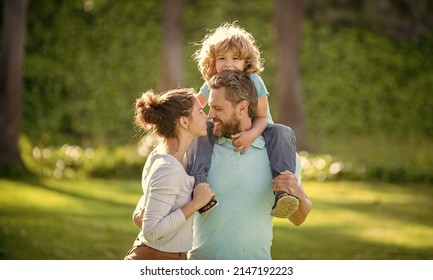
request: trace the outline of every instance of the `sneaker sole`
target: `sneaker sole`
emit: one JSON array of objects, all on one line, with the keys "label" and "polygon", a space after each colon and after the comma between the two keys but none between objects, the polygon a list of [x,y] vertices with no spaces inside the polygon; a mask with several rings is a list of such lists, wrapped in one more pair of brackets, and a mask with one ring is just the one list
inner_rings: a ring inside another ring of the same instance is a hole
[{"label": "sneaker sole", "polygon": [[294,196],[288,195],[290,196],[285,196],[279,199],[276,205],[272,210],[270,214],[274,217],[279,218],[287,218],[291,215],[298,209],[299,205],[299,200]]},{"label": "sneaker sole", "polygon": [[201,216],[205,216],[207,215],[214,209],[219,205],[219,202],[215,200],[216,202],[212,207],[205,211],[201,212],[200,213]]}]

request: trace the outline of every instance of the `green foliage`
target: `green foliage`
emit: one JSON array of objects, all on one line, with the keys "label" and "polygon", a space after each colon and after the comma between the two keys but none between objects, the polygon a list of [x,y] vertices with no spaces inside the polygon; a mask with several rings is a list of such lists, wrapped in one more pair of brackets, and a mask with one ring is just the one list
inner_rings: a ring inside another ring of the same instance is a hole
[{"label": "green foliage", "polygon": [[432,173],[428,168],[432,163],[433,110],[433,101],[430,95],[433,88],[433,56],[432,51],[433,35],[415,42],[397,43],[377,34],[362,29],[348,28],[333,28],[307,25],[304,33],[303,74],[305,117],[311,152],[320,154],[324,152],[346,161],[365,166],[365,172],[361,175],[339,173],[346,178],[371,179],[371,178],[389,181],[432,181]]},{"label": "green foliage", "polygon": [[132,104],[141,91],[155,87],[158,73],[157,62],[160,45],[161,28],[159,22],[160,8],[159,1],[122,2],[116,1],[94,1],[94,8],[86,12],[82,1],[32,1],[29,8],[28,41],[26,49],[24,112],[24,130],[34,142],[42,146],[67,143],[89,146],[97,144],[113,145],[133,140]]},{"label": "green foliage", "polygon": [[[28,25],[25,70],[25,85],[23,105],[23,130],[35,144],[45,146],[67,143],[89,147],[97,145],[116,145],[130,143],[134,140],[134,131],[132,123],[132,105],[139,93],[148,89],[156,88],[159,75],[159,60],[161,45],[161,1],[86,1],[70,0],[52,1],[43,0],[36,2],[29,2]],[[226,0],[217,2],[187,1],[184,11],[186,75],[185,86],[199,88],[202,83],[199,72],[193,62],[191,56],[195,49],[194,42],[198,42],[204,35],[207,28],[215,28],[224,21],[236,21],[253,31],[269,55],[269,24],[258,25],[254,22],[259,18],[266,22],[273,2],[258,6],[244,0],[241,4]],[[253,18],[249,17],[251,10],[258,16]]]},{"label": "green foliage", "polygon": [[[20,145],[21,154],[26,168],[30,174],[42,177],[58,179],[110,178],[139,178],[146,158],[153,146],[153,137],[144,137],[137,145],[119,146],[113,149],[108,149],[101,147],[95,149],[69,145],[65,144],[59,147],[47,147],[33,146],[26,137],[22,137]],[[302,165],[302,181],[366,180],[371,181],[378,180],[394,182],[416,182],[433,183],[433,177],[429,167],[432,163],[432,159],[428,156],[433,150],[428,146],[420,146],[415,149],[415,144],[411,144],[412,149],[404,149],[397,146],[397,150],[402,151],[399,157],[395,158],[391,154],[387,154],[391,149],[382,150],[377,148],[370,154],[375,154],[376,158],[371,158],[359,156],[340,157],[329,154],[316,154],[303,151],[299,153]],[[353,143],[352,147],[355,152],[361,151],[365,143]],[[414,161],[409,163],[406,159],[412,155]],[[350,151],[343,151],[343,154],[350,155]]]},{"label": "green foliage", "polygon": [[[159,60],[161,45],[161,1],[98,1],[66,0],[54,1],[29,1],[23,103],[23,132],[35,146],[43,149],[67,145],[104,154],[102,164],[96,164],[91,168],[84,164],[72,169],[85,169],[84,174],[103,176],[113,174],[127,163],[126,157],[109,156],[117,147],[134,146],[137,139],[133,122],[132,105],[140,92],[156,87],[159,76]],[[338,176],[395,180],[432,180],[432,172],[425,169],[433,163],[426,155],[432,151],[433,125],[433,100],[430,96],[433,85],[433,34],[424,31],[425,36],[406,42],[393,41],[367,24],[350,24],[350,20],[327,21],[320,9],[329,9],[325,4],[310,6],[314,14],[307,14],[301,52],[304,114],[310,153],[317,155],[330,155],[342,162],[356,162],[351,165],[364,165],[366,170],[360,177],[341,172]],[[238,23],[254,35],[265,59],[265,71],[261,74],[270,92],[271,112],[275,101],[275,34],[273,30],[273,1],[253,2],[245,0],[236,1],[224,0],[214,2],[193,0],[185,2],[183,21],[184,30],[186,77],[184,86],[199,88],[203,82],[191,56],[196,48],[195,43],[202,39],[208,29],[215,28],[225,21]],[[50,148],[55,155],[62,156],[61,148]]]},{"label": "green foliage", "polygon": [[[371,135],[377,137],[383,137],[403,139],[411,136],[432,138],[433,118],[433,113],[429,108],[433,107],[433,102],[430,97],[433,86],[433,69],[427,65],[432,65],[433,59],[431,48],[420,46],[426,41],[401,44],[397,44],[379,35],[361,29],[345,28],[334,30],[324,27],[315,27],[308,25],[305,32],[303,60],[305,96],[305,108],[309,135],[325,137],[329,135],[348,136]],[[433,41],[433,36],[426,40],[431,45]]]},{"label": "green foliage", "polygon": [[95,149],[65,144],[59,147],[49,147],[33,146],[26,137],[22,137],[20,144],[21,156],[27,169],[32,174],[42,177],[60,179],[64,178],[71,179],[82,179],[87,177],[110,178],[139,178],[141,174],[144,163],[148,153],[151,148],[151,143],[144,138],[138,144],[125,146],[118,146],[117,148],[109,149],[101,147]]},{"label": "green foliage", "polygon": [[[127,2],[93,1],[94,7],[86,12],[82,1],[47,1],[42,4],[30,1],[26,63],[24,105],[24,131],[36,144],[47,145],[68,143],[89,146],[99,144],[118,144],[133,140],[132,105],[139,92],[156,86],[161,29],[160,22],[161,6],[159,1]],[[331,135],[385,135],[391,137],[403,137],[408,133],[423,137],[431,137],[433,132],[432,99],[428,97],[429,89],[433,88],[433,76],[431,72],[433,36],[406,43],[396,43],[376,33],[355,27],[314,26],[307,21],[303,38],[302,59],[305,111],[308,133],[311,137]],[[190,1],[186,4],[184,13],[185,40],[187,47],[185,53],[187,80],[184,84],[198,88],[202,82],[191,57],[196,48],[195,43],[202,39],[207,29],[214,28],[226,21],[237,21],[253,34],[261,48],[267,70],[262,74],[271,93],[270,99],[273,104],[275,61],[273,53],[275,41],[271,23],[267,19],[272,16],[273,4],[259,5],[229,1],[217,2]]]}]

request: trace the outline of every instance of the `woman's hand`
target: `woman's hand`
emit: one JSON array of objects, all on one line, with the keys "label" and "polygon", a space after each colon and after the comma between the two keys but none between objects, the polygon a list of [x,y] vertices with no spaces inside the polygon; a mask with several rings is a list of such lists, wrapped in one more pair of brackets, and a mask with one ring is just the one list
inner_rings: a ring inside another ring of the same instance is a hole
[{"label": "woman's hand", "polygon": [[197,185],[196,185],[193,192],[193,198],[192,200],[196,203],[198,207],[196,210],[198,210],[207,205],[211,199],[215,196],[215,194],[208,183],[201,183]]},{"label": "woman's hand", "polygon": [[191,216],[197,211],[208,204],[211,199],[216,195],[216,193],[212,191],[211,187],[206,183],[201,183],[197,185],[196,185],[193,191],[192,198],[192,200],[180,208],[183,212],[186,219],[187,219]]}]

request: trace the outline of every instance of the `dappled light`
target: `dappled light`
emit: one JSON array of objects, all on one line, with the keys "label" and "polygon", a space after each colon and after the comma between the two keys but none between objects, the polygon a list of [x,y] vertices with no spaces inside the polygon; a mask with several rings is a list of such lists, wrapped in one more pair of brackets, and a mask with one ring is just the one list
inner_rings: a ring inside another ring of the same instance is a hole
[{"label": "dappled light", "polygon": [[93,10],[94,6],[94,1],[92,0],[87,0],[84,2],[84,6],[83,8],[85,12],[91,12]]},{"label": "dappled light", "polygon": [[328,154],[320,155],[312,154],[304,151],[299,153],[301,159],[302,169],[302,180],[313,180],[322,181],[339,179],[344,178],[355,178],[362,179],[367,177],[367,167],[365,163],[353,160],[344,162],[339,160],[335,157]]}]

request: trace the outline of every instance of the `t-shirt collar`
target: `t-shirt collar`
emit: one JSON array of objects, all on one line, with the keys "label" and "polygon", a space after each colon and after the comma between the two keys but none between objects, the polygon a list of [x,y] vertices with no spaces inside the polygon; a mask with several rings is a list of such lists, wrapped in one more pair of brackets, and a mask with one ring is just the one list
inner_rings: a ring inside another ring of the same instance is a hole
[{"label": "t-shirt collar", "polygon": [[[262,149],[265,147],[265,142],[263,136],[260,136],[256,138],[251,145],[257,148]],[[229,144],[233,145],[232,140],[224,137],[218,137],[216,140],[216,144],[222,145],[223,144],[226,142],[231,143]]]}]

